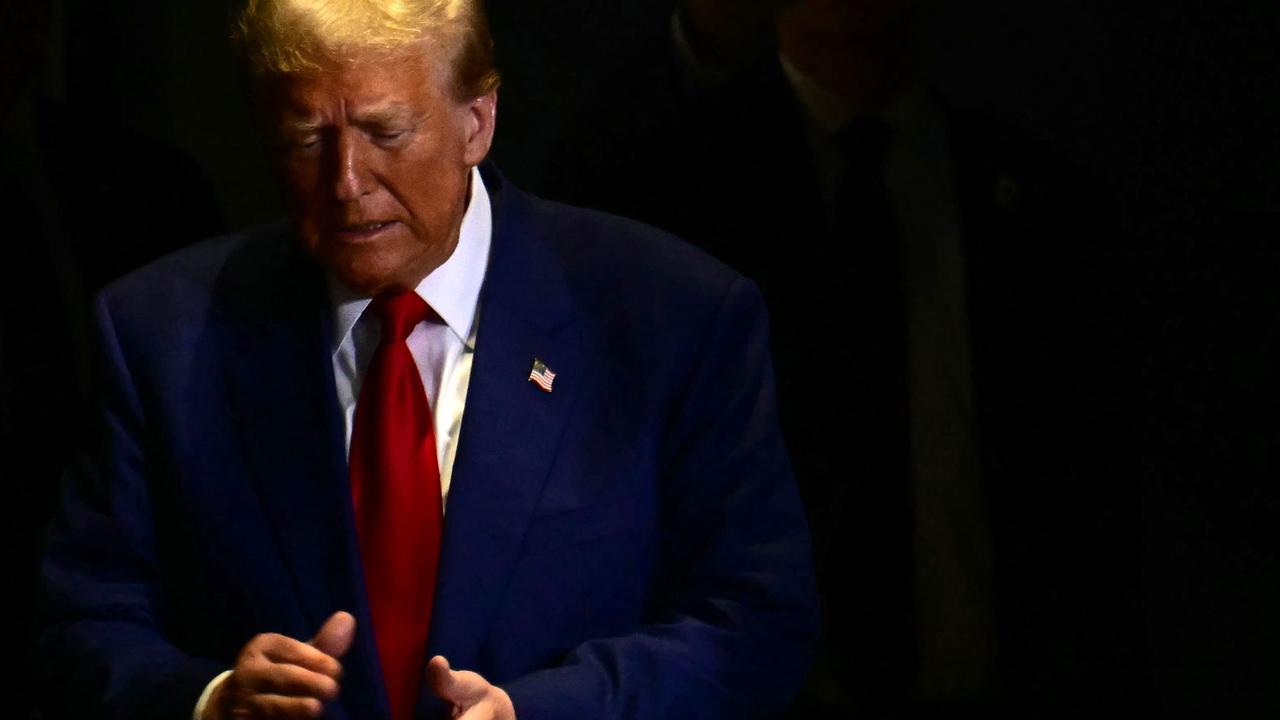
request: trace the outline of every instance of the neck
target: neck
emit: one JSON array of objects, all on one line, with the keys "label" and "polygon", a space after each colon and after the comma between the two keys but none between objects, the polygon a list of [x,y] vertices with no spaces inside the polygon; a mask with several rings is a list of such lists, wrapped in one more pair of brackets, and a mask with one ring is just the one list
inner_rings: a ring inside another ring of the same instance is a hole
[{"label": "neck", "polygon": [[913,19],[907,16],[872,32],[856,28],[833,27],[821,18],[805,13],[801,4],[794,12],[783,14],[778,23],[779,53],[799,71],[844,105],[850,116],[878,114],[921,82]]}]

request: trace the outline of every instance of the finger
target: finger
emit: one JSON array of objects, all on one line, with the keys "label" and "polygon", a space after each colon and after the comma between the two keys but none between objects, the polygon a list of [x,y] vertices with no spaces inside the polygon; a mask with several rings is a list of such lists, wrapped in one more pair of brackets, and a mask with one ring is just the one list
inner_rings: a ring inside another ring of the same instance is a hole
[{"label": "finger", "polygon": [[353,641],[355,630],[355,619],[349,612],[339,611],[329,617],[309,643],[326,654],[334,658],[341,658],[349,649]]},{"label": "finger", "polygon": [[467,709],[454,719],[457,720],[514,720],[514,713],[507,714],[498,703],[487,700],[478,703]]},{"label": "finger", "polygon": [[479,674],[469,671],[457,671],[450,669],[447,659],[442,656],[434,656],[428,664],[427,671],[428,683],[437,697],[457,705],[467,708],[483,699],[489,688],[489,683]]},{"label": "finger", "polygon": [[515,712],[509,697],[501,688],[491,687],[492,692],[483,700],[464,710],[455,720],[516,720]]},{"label": "finger", "polygon": [[296,697],[310,697],[325,701],[331,701],[337,698],[340,688],[338,682],[332,677],[290,664],[272,663],[264,659],[246,667],[246,672],[241,681],[245,687],[254,692]]},{"label": "finger", "polygon": [[446,694],[451,683],[449,663],[445,657],[437,655],[428,662],[426,673],[427,682],[434,695],[442,699],[447,699]]},{"label": "finger", "polygon": [[474,705],[467,709],[453,720],[496,720],[496,717],[490,704],[482,702]]},{"label": "finger", "polygon": [[293,720],[300,720],[306,718],[319,718],[323,713],[323,705],[320,701],[313,698],[304,698],[290,697],[279,695],[263,694],[253,696],[248,703],[251,717],[258,718]]},{"label": "finger", "polygon": [[266,636],[259,649],[262,656],[273,663],[296,665],[337,679],[341,672],[341,665],[337,660],[321,650],[306,643],[281,635]]}]

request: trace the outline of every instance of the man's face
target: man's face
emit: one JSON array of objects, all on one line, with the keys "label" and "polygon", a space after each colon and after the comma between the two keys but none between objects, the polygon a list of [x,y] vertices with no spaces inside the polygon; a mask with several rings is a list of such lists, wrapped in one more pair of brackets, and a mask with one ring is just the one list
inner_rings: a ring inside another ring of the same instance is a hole
[{"label": "man's face", "polygon": [[448,71],[422,51],[405,57],[350,64],[338,71],[310,76],[287,76],[274,79],[267,89],[275,103],[268,113],[269,131],[276,133],[278,158],[288,197],[290,214],[300,241],[318,262],[354,291],[372,295],[393,286],[411,288],[452,254],[467,201],[469,170],[483,159],[491,144],[496,106],[495,93],[462,102],[453,97]]},{"label": "man's face", "polygon": [[802,29],[807,35],[821,37],[837,37],[843,40],[865,44],[882,36],[909,14],[919,4],[918,0],[803,0],[792,7],[785,20]]}]

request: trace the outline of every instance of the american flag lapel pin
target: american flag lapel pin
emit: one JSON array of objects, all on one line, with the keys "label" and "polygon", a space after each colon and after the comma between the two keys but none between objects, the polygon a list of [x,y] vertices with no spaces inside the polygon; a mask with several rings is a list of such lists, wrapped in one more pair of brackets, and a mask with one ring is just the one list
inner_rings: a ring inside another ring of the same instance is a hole
[{"label": "american flag lapel pin", "polygon": [[528,380],[536,384],[545,392],[551,392],[555,374],[544,362],[539,359],[535,358],[533,364]]}]

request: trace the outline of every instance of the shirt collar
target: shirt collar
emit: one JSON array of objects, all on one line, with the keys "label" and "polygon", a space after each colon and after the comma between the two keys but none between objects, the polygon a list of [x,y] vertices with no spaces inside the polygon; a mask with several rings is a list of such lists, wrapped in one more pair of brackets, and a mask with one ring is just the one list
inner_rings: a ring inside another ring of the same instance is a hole
[{"label": "shirt collar", "polygon": [[[783,54],[778,55],[784,74],[805,114],[811,137],[817,143],[829,142],[839,130],[857,117],[857,112],[844,101],[798,67]],[[872,115],[883,121],[895,131],[895,137],[915,137],[927,126],[932,110],[927,92],[922,85],[913,84],[886,106]]]},{"label": "shirt collar", "polygon": [[[469,202],[460,226],[458,242],[449,258],[420,282],[414,290],[441,318],[450,329],[469,349],[474,350],[472,332],[492,239],[492,213],[489,195],[478,170],[474,167],[471,172],[471,189]],[[334,316],[334,339],[331,351],[336,354],[372,298],[353,292],[330,274],[327,280]]]},{"label": "shirt collar", "polygon": [[822,137],[834,135],[842,126],[851,120],[854,114],[847,104],[793,64],[785,55],[780,54],[779,58],[782,69],[809,121],[814,132]]}]

